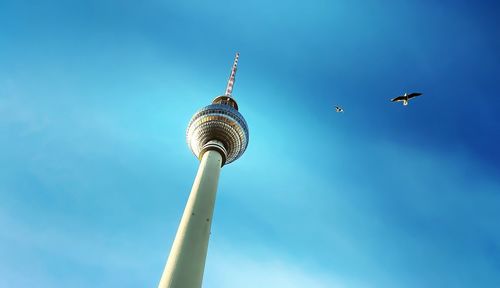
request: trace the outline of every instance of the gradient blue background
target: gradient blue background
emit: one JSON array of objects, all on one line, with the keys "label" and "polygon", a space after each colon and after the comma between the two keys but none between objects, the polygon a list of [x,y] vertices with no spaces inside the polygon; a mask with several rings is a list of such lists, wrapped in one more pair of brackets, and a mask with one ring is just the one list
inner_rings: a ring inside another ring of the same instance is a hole
[{"label": "gradient blue background", "polygon": [[[55,1],[0,1],[0,287],[156,287],[199,164],[185,144],[185,128],[192,114],[224,91],[235,51],[242,52],[234,94],[250,127],[250,144],[242,158],[222,170],[203,287],[500,287],[500,94],[500,35],[498,2],[492,1],[177,1]],[[392,97],[411,90],[425,93],[406,107],[388,101]],[[336,114],[333,105],[342,104],[346,113]]]}]

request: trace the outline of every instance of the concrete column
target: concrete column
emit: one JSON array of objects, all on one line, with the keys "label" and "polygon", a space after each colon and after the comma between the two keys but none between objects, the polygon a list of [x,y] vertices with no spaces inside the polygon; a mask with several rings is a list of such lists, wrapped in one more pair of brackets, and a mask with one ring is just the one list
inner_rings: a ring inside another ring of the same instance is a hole
[{"label": "concrete column", "polygon": [[220,153],[213,150],[209,150],[203,154],[195,180],[187,203],[172,247],[163,273],[158,288],[201,288],[209,238],[219,176],[222,164],[222,157]]}]

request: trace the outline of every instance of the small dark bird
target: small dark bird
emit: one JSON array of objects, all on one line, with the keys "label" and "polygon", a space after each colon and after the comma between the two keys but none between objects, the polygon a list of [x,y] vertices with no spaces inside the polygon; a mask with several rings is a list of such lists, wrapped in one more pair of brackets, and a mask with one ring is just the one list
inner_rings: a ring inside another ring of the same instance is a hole
[{"label": "small dark bird", "polygon": [[340,113],[345,111],[339,106],[335,106],[335,109],[337,113]]},{"label": "small dark bird", "polygon": [[393,102],[400,102],[402,101],[404,106],[408,105],[410,99],[419,96],[423,94],[421,93],[411,93],[409,94],[405,93],[405,94],[392,99],[390,100]]}]

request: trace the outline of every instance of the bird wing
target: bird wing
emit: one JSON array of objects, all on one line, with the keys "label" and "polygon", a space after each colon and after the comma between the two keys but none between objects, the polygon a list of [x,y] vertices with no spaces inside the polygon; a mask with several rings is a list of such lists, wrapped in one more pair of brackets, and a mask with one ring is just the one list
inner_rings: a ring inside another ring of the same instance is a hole
[{"label": "bird wing", "polygon": [[405,99],[405,96],[399,96],[390,100],[393,102],[400,101],[401,101]]},{"label": "bird wing", "polygon": [[422,93],[410,93],[408,96],[407,94],[408,98],[408,99],[422,95]]}]

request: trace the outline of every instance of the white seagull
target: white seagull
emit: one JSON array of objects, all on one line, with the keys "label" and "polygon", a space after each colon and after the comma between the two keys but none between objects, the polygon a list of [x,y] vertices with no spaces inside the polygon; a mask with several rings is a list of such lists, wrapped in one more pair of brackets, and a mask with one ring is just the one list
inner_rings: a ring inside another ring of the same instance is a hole
[{"label": "white seagull", "polygon": [[345,111],[339,106],[335,106],[335,109],[337,113],[340,113]]},{"label": "white seagull", "polygon": [[409,94],[405,93],[405,94],[392,99],[390,100],[393,102],[400,102],[402,101],[404,106],[408,105],[410,99],[419,96],[423,94],[421,93],[411,93]]}]

